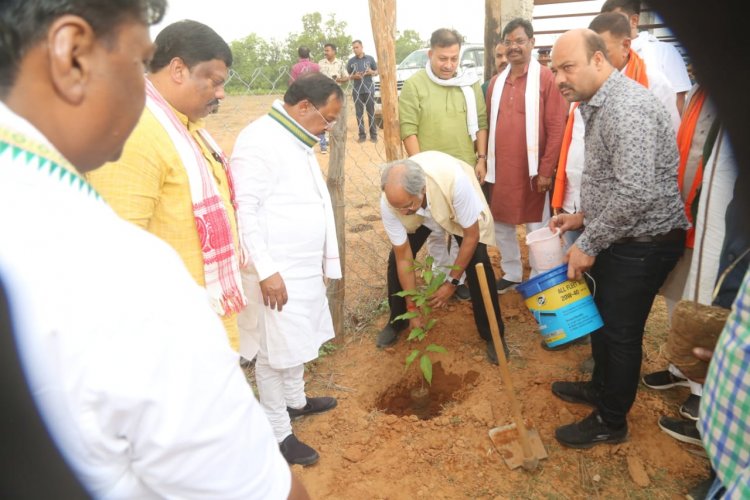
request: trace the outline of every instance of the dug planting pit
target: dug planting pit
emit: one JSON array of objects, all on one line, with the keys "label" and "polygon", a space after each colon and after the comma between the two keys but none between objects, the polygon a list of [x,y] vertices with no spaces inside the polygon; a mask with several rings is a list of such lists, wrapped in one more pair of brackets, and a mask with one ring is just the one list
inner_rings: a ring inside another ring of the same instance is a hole
[{"label": "dug planting pit", "polygon": [[477,371],[469,371],[462,375],[444,372],[441,362],[433,364],[433,379],[427,395],[423,400],[418,393],[415,398],[414,391],[418,391],[422,386],[422,381],[404,378],[385,390],[376,400],[376,408],[388,414],[392,414],[400,417],[414,415],[425,421],[440,415],[447,404],[462,401],[474,385],[479,376]]}]

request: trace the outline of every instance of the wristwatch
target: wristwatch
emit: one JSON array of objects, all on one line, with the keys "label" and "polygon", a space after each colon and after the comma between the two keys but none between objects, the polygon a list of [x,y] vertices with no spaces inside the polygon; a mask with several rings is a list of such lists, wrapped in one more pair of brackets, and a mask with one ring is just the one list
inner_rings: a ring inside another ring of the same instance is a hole
[{"label": "wristwatch", "polygon": [[449,276],[447,277],[446,278],[445,283],[448,283],[455,287],[459,286],[460,284],[460,280],[455,278],[450,278],[450,276]]}]

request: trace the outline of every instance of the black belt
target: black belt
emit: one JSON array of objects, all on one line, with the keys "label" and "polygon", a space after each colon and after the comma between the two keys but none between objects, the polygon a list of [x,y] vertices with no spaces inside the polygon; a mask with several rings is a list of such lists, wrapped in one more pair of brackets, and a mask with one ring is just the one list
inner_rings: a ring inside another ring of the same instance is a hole
[{"label": "black belt", "polygon": [[621,238],[615,241],[614,244],[637,243],[668,242],[676,242],[683,241],[685,237],[686,231],[680,228],[676,228],[666,233],[651,235],[632,237],[627,237]]}]

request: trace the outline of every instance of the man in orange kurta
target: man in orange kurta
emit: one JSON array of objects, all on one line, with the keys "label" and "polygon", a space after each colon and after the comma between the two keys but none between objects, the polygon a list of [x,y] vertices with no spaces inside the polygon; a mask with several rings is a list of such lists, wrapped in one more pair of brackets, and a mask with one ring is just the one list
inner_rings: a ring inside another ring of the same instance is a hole
[{"label": "man in orange kurta", "polygon": [[[567,112],[569,106],[554,83],[554,77],[549,69],[531,58],[534,45],[533,28],[528,20],[517,18],[507,24],[502,34],[510,65],[504,72],[494,77],[488,88],[487,99],[490,134],[494,141],[494,179],[489,175],[488,182],[493,182],[490,206],[495,223],[496,239],[501,255],[501,265],[504,275],[497,285],[500,294],[515,287],[523,278],[520,251],[516,237],[516,224],[526,224],[527,232],[543,227],[549,216],[549,191],[559,155]],[[538,116],[527,117],[527,102],[538,108]],[[536,138],[527,139],[527,130],[536,131]],[[538,100],[532,92],[527,96],[527,86],[534,92],[538,89]],[[495,96],[495,112],[493,113],[493,95],[499,92],[501,96]],[[531,262],[532,276],[538,273]]]}]

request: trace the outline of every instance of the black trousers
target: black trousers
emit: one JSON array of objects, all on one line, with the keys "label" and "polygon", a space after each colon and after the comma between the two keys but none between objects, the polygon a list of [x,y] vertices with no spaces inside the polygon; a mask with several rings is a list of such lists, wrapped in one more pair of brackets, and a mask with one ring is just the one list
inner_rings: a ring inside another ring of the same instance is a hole
[{"label": "black trousers", "polygon": [[[489,323],[481,292],[475,267],[477,263],[482,263],[487,282],[490,287],[492,304],[497,321],[500,334],[504,343],[504,326],[501,315],[499,301],[494,289],[495,279],[488,254],[486,245],[480,242],[477,247],[465,271],[470,294],[474,318],[477,329],[481,338],[487,341],[492,339]],[[394,294],[402,290],[398,277],[394,251],[392,249],[389,256],[387,277],[388,295],[390,310],[389,321],[406,312],[406,306],[405,299]],[[407,235],[413,258],[424,244],[432,230],[423,225],[418,228],[415,233]],[[407,321],[401,320],[394,323],[394,327],[398,331],[405,329],[408,325]],[[461,244],[462,238],[453,235],[457,242]]]},{"label": "black trousers", "polygon": [[590,273],[595,283],[595,302],[605,325],[591,335],[591,345],[595,366],[592,378],[593,386],[600,394],[598,408],[604,421],[613,426],[618,427],[626,423],[626,416],[635,400],[640,377],[644,328],[656,294],[684,251],[684,240],[675,242],[660,242],[613,244],[598,255]]},{"label": "black trousers", "polygon": [[367,111],[370,139],[377,139],[377,126],[374,117],[375,107],[373,95],[370,93],[357,93],[356,90],[353,94],[353,98],[355,105],[355,109],[358,127],[358,134],[360,139],[365,139],[366,135],[364,123],[364,111]]}]

